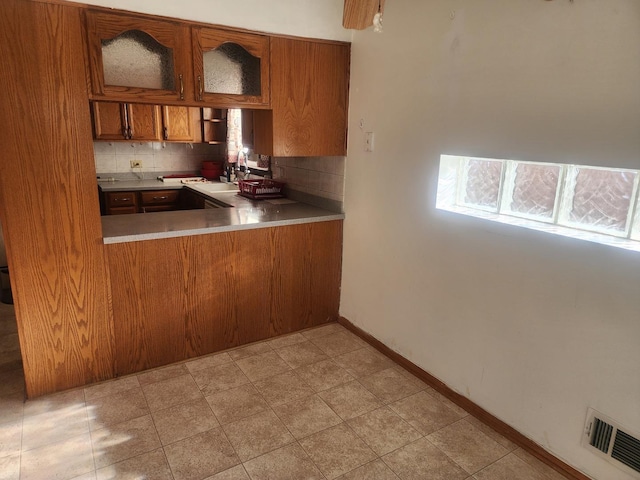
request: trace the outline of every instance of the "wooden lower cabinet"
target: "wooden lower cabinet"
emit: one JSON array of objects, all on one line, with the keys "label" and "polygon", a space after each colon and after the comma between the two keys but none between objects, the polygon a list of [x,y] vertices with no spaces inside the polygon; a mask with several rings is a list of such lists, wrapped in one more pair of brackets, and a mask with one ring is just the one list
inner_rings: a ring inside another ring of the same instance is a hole
[{"label": "wooden lower cabinet", "polygon": [[128,374],[322,324],[337,318],[338,314],[342,247],[342,221],[330,221],[296,225],[128,243],[106,245],[113,299],[116,375]]}]

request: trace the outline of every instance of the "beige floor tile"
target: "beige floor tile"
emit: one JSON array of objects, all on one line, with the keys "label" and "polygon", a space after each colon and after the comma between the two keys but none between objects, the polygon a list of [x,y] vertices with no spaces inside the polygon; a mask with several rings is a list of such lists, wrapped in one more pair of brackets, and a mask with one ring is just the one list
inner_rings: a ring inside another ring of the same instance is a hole
[{"label": "beige floor tile", "polygon": [[93,400],[87,403],[87,410],[90,428],[94,430],[149,414],[150,411],[141,387],[135,387],[135,388]]},{"label": "beige floor tile", "polygon": [[227,424],[269,409],[268,405],[262,396],[251,383],[242,386],[228,390],[222,391],[206,397],[206,399],[218,420],[222,424]]},{"label": "beige floor tile", "polygon": [[255,386],[265,399],[272,407],[290,402],[296,399],[305,397],[314,394],[313,389],[309,386],[299,377],[294,372],[290,371],[285,373],[277,375],[255,383]]},{"label": "beige floor tile", "polygon": [[311,340],[335,333],[342,332],[347,332],[347,330],[343,327],[337,323],[330,323],[325,325],[311,329],[301,332],[301,333],[307,340]]},{"label": "beige floor tile", "polygon": [[370,375],[377,372],[391,367],[394,365],[392,361],[377,351],[369,348],[363,348],[334,357],[335,362],[354,376],[358,378]]},{"label": "beige floor tile", "polygon": [[301,399],[282,405],[273,408],[275,412],[296,439],[300,439],[325,429],[340,424],[342,420],[320,397],[315,395]]},{"label": "beige floor tile", "polygon": [[291,370],[291,367],[274,351],[269,351],[269,352],[244,358],[236,361],[238,366],[251,381],[257,381]]},{"label": "beige floor tile", "polygon": [[163,450],[159,449],[100,469],[96,473],[97,480],[115,480],[113,479],[126,480],[144,479],[147,480],[173,480],[173,476]]},{"label": "beige floor tile", "polygon": [[221,428],[219,427],[177,442],[164,448],[171,469],[176,480],[199,480],[230,468],[240,463],[239,459]]},{"label": "beige floor tile", "polygon": [[251,459],[295,441],[280,419],[270,410],[269,410],[226,425],[222,427],[238,455],[243,462]]},{"label": "beige floor tile", "polygon": [[242,464],[241,464],[224,471],[223,471],[212,476],[206,478],[205,480],[251,480],[245,469]]},{"label": "beige floor tile", "polygon": [[423,391],[400,400],[389,404],[390,408],[400,415],[404,419],[422,434],[427,435],[445,426],[453,423],[463,418],[462,416],[452,410],[434,397]]},{"label": "beige floor tile", "polygon": [[78,390],[43,397],[25,403],[22,438],[22,450],[29,450],[77,436],[89,432],[88,410],[85,405],[83,392]]},{"label": "beige floor tile", "polygon": [[187,374],[165,380],[145,385],[142,388],[148,404],[151,411],[155,411],[169,407],[181,403],[202,399],[203,395],[197,385],[193,378],[190,374]]},{"label": "beige floor tile", "polygon": [[285,335],[275,338],[266,342],[273,350],[293,345],[299,343],[306,342],[307,340],[302,334],[298,333],[293,334]]},{"label": "beige floor tile", "polygon": [[443,403],[452,410],[462,417],[465,417],[469,415],[469,413],[461,407],[445,396],[439,392],[433,389],[432,389],[426,393],[428,393],[436,398]]},{"label": "beige floor tile", "polygon": [[428,435],[428,440],[442,451],[470,474],[476,473],[478,471],[508,454],[508,450],[503,447],[463,419]]},{"label": "beige floor tile", "polygon": [[328,358],[319,348],[309,341],[303,342],[278,349],[276,352],[291,368],[297,368],[324,360]]},{"label": "beige floor tile", "polygon": [[361,378],[360,381],[364,386],[384,403],[389,403],[411,395],[417,393],[423,389],[420,383],[412,381],[393,368],[389,368],[375,373],[371,375]]},{"label": "beige floor tile", "polygon": [[97,480],[96,471],[92,471],[75,477],[69,480]]},{"label": "beige floor tile", "polygon": [[135,456],[155,450],[161,446],[150,414],[102,429],[91,432],[91,437],[96,467],[98,469],[117,463]]},{"label": "beige floor tile", "polygon": [[91,440],[88,432],[59,442],[23,452],[21,460],[20,475],[20,480],[68,480],[94,470],[94,459],[91,447]]},{"label": "beige floor tile", "polygon": [[465,417],[465,420],[481,431],[486,435],[508,450],[508,451],[512,451],[518,448],[516,444],[512,442],[496,431],[473,416],[469,415],[470,416]]},{"label": "beige floor tile", "polygon": [[227,352],[222,353],[204,356],[187,362],[185,364],[188,370],[192,373],[205,369],[214,367],[226,364],[233,361]]},{"label": "beige floor tile", "polygon": [[[473,479],[479,480],[550,480],[551,477],[546,476],[524,461],[519,458],[513,453],[511,453],[473,475]],[[559,477],[563,479],[564,477]]]},{"label": "beige floor tile", "polygon": [[172,365],[152,370],[149,370],[137,375],[140,385],[145,385],[165,380],[190,373],[185,364],[179,363],[181,364]]},{"label": "beige floor tile", "polygon": [[270,352],[272,349],[267,342],[263,342],[255,344],[229,351],[228,354],[232,360],[236,361],[245,358]]},{"label": "beige floor tile", "polygon": [[420,480],[424,479],[435,480],[463,480],[468,478],[468,474],[451,460],[441,451],[430,443],[426,438],[422,438],[383,457],[384,462],[403,480]]},{"label": "beige floor tile", "polygon": [[0,425],[0,458],[9,456],[19,454],[21,450],[22,440],[22,420],[18,420],[13,422],[5,423]]},{"label": "beige floor tile", "polygon": [[0,457],[0,480],[19,480],[20,474],[20,454],[10,456]]},{"label": "beige floor tile", "polygon": [[339,477],[338,480],[399,480],[399,478],[380,458],[375,460]]},{"label": "beige floor tile", "polygon": [[162,445],[167,445],[194,435],[200,433],[210,430],[219,426],[219,423],[206,400],[203,398],[177,405],[164,409],[153,412],[152,417]]},{"label": "beige floor tile", "polygon": [[325,478],[299,444],[294,443],[253,459],[245,463],[245,468],[250,475],[252,480],[322,480]]},{"label": "beige floor tile", "polygon": [[535,469],[538,472],[543,475],[550,480],[564,480],[565,477],[541,461],[536,458],[531,454],[525,451],[521,448],[517,448],[513,453],[519,458]]},{"label": "beige floor tile", "polygon": [[375,454],[347,425],[343,423],[300,440],[300,444],[325,476],[329,479],[333,479],[371,461],[376,458]]},{"label": "beige floor tile", "polygon": [[20,392],[17,392],[0,397],[0,425],[6,423],[10,423],[18,420],[22,420],[24,412],[24,394]]},{"label": "beige floor tile", "polygon": [[382,405],[377,398],[367,390],[357,381],[354,381],[317,393],[344,421],[358,416],[380,407]]},{"label": "beige floor tile", "polygon": [[84,389],[84,394],[87,401],[121,392],[136,387],[140,387],[139,381],[137,376],[133,375],[132,376],[122,377],[114,380],[110,380],[99,384],[93,385]]},{"label": "beige floor tile", "polygon": [[295,370],[295,373],[299,376],[317,392],[330,389],[331,388],[354,380],[354,377],[341,367],[331,360],[326,360],[314,364],[305,366]]},{"label": "beige floor tile", "polygon": [[365,343],[360,339],[354,335],[346,332],[339,332],[316,338],[312,342],[326,354],[331,357],[337,356],[343,354],[357,350],[365,346]]},{"label": "beige floor tile", "polygon": [[204,395],[208,396],[218,392],[237,387],[249,383],[249,380],[235,363],[229,363],[195,371],[192,375],[196,383]]},{"label": "beige floor tile", "polygon": [[384,455],[422,437],[422,435],[387,407],[382,407],[355,418],[348,421],[348,423],[360,438],[362,438],[373,451],[380,456]]},{"label": "beige floor tile", "polygon": [[4,396],[9,395],[16,393],[24,393],[25,389],[24,384],[24,374],[22,369],[18,369],[5,372],[0,372],[0,396]]}]

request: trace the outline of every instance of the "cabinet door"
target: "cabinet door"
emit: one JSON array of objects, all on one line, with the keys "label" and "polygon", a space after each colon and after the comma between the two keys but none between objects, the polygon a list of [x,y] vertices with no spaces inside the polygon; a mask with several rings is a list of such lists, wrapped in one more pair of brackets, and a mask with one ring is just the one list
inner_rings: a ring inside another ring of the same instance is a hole
[{"label": "cabinet door", "polygon": [[196,138],[197,125],[199,122],[199,110],[196,108],[169,106],[162,106],[162,123],[163,125],[162,138],[167,141],[172,141],[195,142]]},{"label": "cabinet door", "polygon": [[145,17],[98,12],[89,10],[86,14],[92,98],[110,98],[125,101],[133,98],[160,101],[168,101],[185,100],[185,94],[193,92],[189,27],[176,22],[149,19]]},{"label": "cabinet door", "polygon": [[125,104],[128,135],[128,140],[147,141],[152,141],[161,140],[159,128],[159,107],[155,105],[137,104]]},{"label": "cabinet door", "polygon": [[269,67],[269,37],[264,35],[236,32],[219,29],[193,27],[192,31],[194,74],[197,101],[232,107],[269,105],[270,88]]},{"label": "cabinet door", "polygon": [[[321,156],[346,155],[346,146],[350,50],[348,44],[309,41],[274,37],[271,41],[271,98],[272,112],[260,111],[254,112],[256,153],[284,156]],[[263,137],[272,130],[272,138]]]},{"label": "cabinet door", "polygon": [[127,138],[128,134],[126,124],[124,105],[119,103],[105,102],[93,102],[92,106],[94,125],[94,138],[97,140],[123,140]]}]

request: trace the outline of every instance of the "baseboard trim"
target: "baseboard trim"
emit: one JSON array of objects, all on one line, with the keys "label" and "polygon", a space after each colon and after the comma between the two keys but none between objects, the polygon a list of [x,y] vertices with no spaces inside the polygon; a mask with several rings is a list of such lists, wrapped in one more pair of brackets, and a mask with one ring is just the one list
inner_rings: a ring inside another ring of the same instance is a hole
[{"label": "baseboard trim", "polygon": [[449,399],[514,443],[570,480],[593,480],[556,457],[516,430],[467,398],[455,392],[444,383],[385,345],[374,337],[352,323],[344,317],[339,317],[337,322],[361,338],[382,353],[397,363]]}]

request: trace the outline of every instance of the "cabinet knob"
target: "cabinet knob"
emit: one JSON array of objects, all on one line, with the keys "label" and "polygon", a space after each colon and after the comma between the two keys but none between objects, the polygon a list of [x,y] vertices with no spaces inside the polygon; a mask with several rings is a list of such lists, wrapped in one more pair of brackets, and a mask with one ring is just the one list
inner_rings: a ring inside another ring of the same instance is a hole
[{"label": "cabinet knob", "polygon": [[181,74],[179,75],[180,89],[180,100],[184,100],[184,90],[183,75]]},{"label": "cabinet knob", "polygon": [[197,78],[198,80],[198,99],[199,101],[203,101],[203,92],[204,94],[202,78],[199,74]]}]

